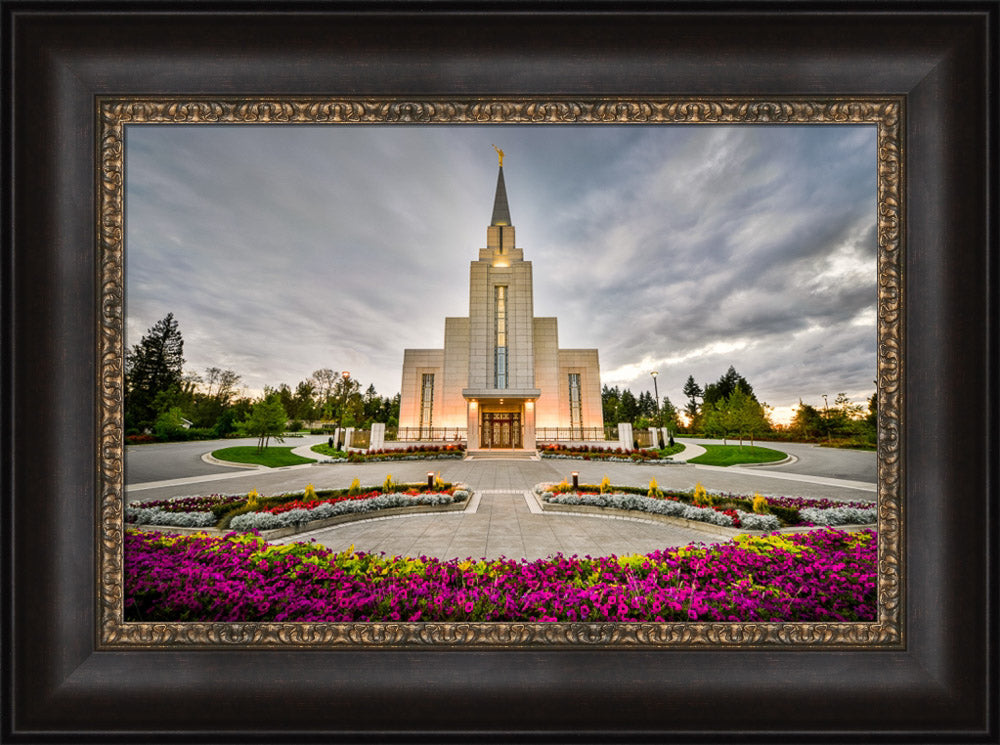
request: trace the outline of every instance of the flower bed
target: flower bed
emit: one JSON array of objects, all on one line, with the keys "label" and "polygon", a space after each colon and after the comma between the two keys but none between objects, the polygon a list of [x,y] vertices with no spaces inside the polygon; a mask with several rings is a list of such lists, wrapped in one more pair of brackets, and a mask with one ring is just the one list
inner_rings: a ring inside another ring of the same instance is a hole
[{"label": "flower bed", "polygon": [[792,526],[874,525],[877,521],[877,509],[875,503],[853,502],[836,502],[826,499],[819,499],[761,496],[747,497],[721,493],[710,493],[698,486],[691,492],[661,491],[653,480],[648,489],[603,485],[581,485],[578,490],[570,492],[568,484],[543,484],[535,487],[535,492],[546,502],[552,504],[589,506],[627,510],[678,517],[721,526],[766,531]]},{"label": "flower bed", "polygon": [[620,448],[601,448],[590,446],[567,446],[552,444],[540,445],[538,451],[542,458],[596,460],[614,462],[627,462],[653,464],[672,464],[676,462],[669,458],[661,458],[657,450],[645,450],[641,449],[627,450]]},{"label": "flower bed", "polygon": [[708,546],[700,544],[643,555],[597,558],[556,555],[548,559],[479,561],[400,558],[353,552],[334,553],[314,544],[268,545],[260,536],[231,534],[221,537],[168,535],[127,531],[125,538],[125,621],[201,621],[205,622],[264,621],[507,621],[630,622],[715,621],[719,622],[874,621],[876,616],[877,544],[873,530],[852,534],[831,529],[793,535],[741,536],[726,543]]},{"label": "flower bed", "polygon": [[321,503],[311,507],[296,507],[278,512],[264,511],[249,512],[234,517],[229,525],[232,530],[243,531],[267,530],[305,524],[315,521],[323,520],[340,515],[364,513],[397,507],[406,507],[420,505],[441,505],[450,504],[456,501],[452,494],[432,493],[394,493]]},{"label": "flower bed", "polygon": [[312,446],[311,450],[321,455],[334,456],[328,463],[337,463],[346,462],[357,463],[377,461],[414,460],[435,460],[462,459],[465,455],[465,446],[458,443],[439,446],[408,446],[404,448],[392,449],[378,449],[365,452],[352,451],[344,457],[341,451],[334,451],[326,444],[322,443]]},{"label": "flower bed", "polygon": [[627,510],[678,517],[725,527],[740,527],[750,530],[776,530],[781,527],[780,520],[776,516],[768,514],[757,514],[735,509],[719,509],[712,507],[700,507],[677,500],[654,498],[634,494],[614,493],[602,494],[546,494],[543,498],[547,503],[567,505],[580,505]]},{"label": "flower bed", "polygon": [[127,505],[125,509],[125,523],[186,528],[209,528],[241,530],[261,530],[298,525],[339,515],[369,512],[374,510],[421,505],[440,505],[465,501],[470,495],[469,489],[438,481],[433,487],[394,484],[389,475],[382,488],[360,487],[357,481],[348,489],[316,490],[310,485],[304,490],[263,497],[256,493],[183,497],[167,500],[154,500]]}]

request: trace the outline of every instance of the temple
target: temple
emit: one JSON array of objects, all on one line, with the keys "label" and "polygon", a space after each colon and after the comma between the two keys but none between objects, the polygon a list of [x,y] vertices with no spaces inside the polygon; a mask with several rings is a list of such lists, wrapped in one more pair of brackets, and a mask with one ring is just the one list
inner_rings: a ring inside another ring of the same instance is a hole
[{"label": "temple", "polygon": [[469,453],[495,450],[534,451],[539,433],[550,439],[583,439],[583,430],[603,429],[598,353],[596,349],[559,349],[556,317],[534,317],[532,265],[516,245],[504,179],[502,150],[497,149],[499,167],[491,220],[487,230],[486,244],[470,267],[469,316],[445,318],[444,349],[404,349],[399,426],[427,433],[418,439],[439,439],[442,431],[464,432]]}]

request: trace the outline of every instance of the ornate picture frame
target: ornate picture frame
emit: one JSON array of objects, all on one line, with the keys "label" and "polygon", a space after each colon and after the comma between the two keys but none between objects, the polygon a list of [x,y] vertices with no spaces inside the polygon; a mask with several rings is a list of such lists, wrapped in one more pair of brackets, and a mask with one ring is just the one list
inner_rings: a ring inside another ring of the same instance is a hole
[{"label": "ornate picture frame", "polygon": [[[634,646],[645,648],[712,645],[746,647],[771,644],[822,647],[898,648],[905,644],[901,600],[903,582],[900,429],[902,390],[902,254],[901,207],[903,203],[903,100],[899,98],[764,99],[750,98],[460,98],[435,100],[383,98],[171,99],[99,98],[100,248],[102,398],[101,583],[102,645],[305,645],[405,647]],[[124,131],[129,124],[243,125],[247,124],[343,126],[429,124],[478,126],[539,123],[568,126],[576,124],[702,124],[745,124],[874,125],[877,129],[878,352],[879,428],[879,558],[878,619],[870,623],[751,622],[729,623],[433,623],[429,622],[297,623],[131,623],[123,621],[123,467],[122,378],[124,350]]]}]

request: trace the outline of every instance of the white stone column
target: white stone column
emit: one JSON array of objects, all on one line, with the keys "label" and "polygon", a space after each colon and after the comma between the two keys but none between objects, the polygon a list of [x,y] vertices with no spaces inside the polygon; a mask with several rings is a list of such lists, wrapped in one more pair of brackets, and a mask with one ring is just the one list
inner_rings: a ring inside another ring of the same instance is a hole
[{"label": "white stone column", "polygon": [[345,435],[344,446],[345,452],[351,446],[351,442],[353,434],[355,427],[347,427],[345,431]]},{"label": "white stone column", "polygon": [[649,430],[651,437],[651,446],[654,448],[659,449],[660,446],[659,441],[659,430],[652,426]]},{"label": "white stone column", "polygon": [[532,450],[536,449],[535,420],[535,403],[532,401],[526,401],[524,405],[524,439],[523,446],[525,449]]},{"label": "white stone column", "polygon": [[470,451],[479,449],[479,409],[478,402],[474,401],[467,401],[467,451]]},{"label": "white stone column", "polygon": [[340,445],[340,440],[341,428],[338,427],[334,429],[333,436],[334,445],[335,449],[339,449]]},{"label": "white stone column", "polygon": [[618,423],[618,431],[620,447],[624,450],[633,450],[633,429],[631,423]]},{"label": "white stone column", "polygon": [[669,445],[670,431],[668,427],[663,427],[662,430],[663,439],[663,443],[664,447],[670,446]]},{"label": "white stone column", "polygon": [[371,424],[369,451],[376,450],[384,449],[386,423],[376,422]]}]

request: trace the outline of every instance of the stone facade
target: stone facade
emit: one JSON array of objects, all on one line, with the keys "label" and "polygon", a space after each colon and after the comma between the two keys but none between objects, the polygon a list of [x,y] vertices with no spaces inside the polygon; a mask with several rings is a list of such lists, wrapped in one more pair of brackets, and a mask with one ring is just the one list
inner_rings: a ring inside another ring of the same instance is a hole
[{"label": "stone facade", "polygon": [[594,349],[559,350],[557,319],[534,317],[532,266],[515,243],[515,229],[510,219],[502,167],[499,168],[492,220],[487,229],[487,243],[470,267],[469,316],[445,318],[444,349],[408,349],[404,351],[399,427],[427,429],[427,440],[444,428],[466,428],[469,451],[501,449],[535,449],[535,428],[603,428],[598,351]]}]

